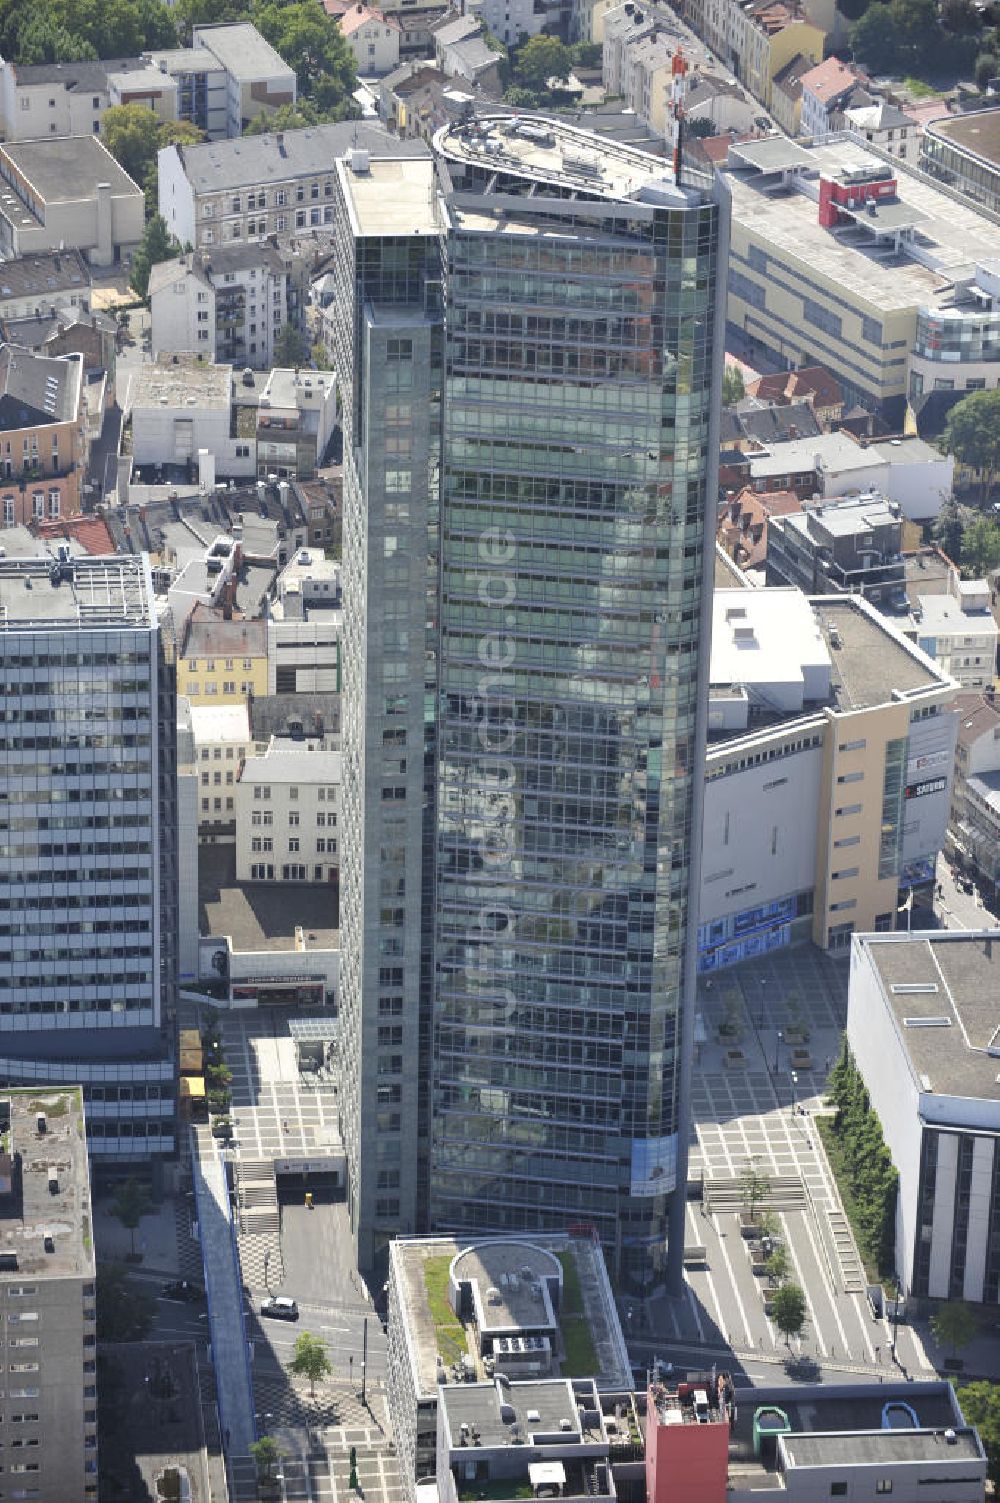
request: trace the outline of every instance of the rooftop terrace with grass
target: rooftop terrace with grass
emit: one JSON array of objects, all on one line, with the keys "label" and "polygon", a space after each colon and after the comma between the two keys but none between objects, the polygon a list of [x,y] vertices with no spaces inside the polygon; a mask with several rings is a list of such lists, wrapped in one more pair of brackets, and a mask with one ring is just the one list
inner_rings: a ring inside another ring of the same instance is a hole
[{"label": "rooftop terrace with grass", "polygon": [[471,1243],[443,1237],[397,1240],[391,1248],[390,1275],[396,1297],[391,1303],[403,1326],[416,1394],[435,1394],[439,1385],[489,1381],[498,1375],[515,1380],[547,1378],[593,1378],[600,1389],[628,1388],[631,1382],[629,1362],[601,1249],[590,1237],[485,1238]]}]

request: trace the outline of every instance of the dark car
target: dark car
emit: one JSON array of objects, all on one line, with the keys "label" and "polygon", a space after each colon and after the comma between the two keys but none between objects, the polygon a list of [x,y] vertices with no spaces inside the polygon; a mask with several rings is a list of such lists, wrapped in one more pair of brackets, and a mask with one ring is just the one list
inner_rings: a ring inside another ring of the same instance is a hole
[{"label": "dark car", "polygon": [[260,1313],[262,1317],[276,1318],[295,1322],[299,1317],[299,1311],[296,1301],[290,1297],[278,1296],[266,1298],[260,1305]]},{"label": "dark car", "polygon": [[198,1284],[185,1280],[179,1280],[164,1284],[161,1298],[187,1303],[196,1304],[204,1303],[206,1297],[204,1289]]}]

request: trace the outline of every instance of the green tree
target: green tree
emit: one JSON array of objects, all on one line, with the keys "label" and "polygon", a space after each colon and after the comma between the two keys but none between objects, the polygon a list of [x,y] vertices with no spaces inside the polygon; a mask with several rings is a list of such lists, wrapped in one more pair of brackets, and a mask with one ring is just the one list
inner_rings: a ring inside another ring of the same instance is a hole
[{"label": "green tree", "polygon": [[962,572],[969,578],[982,578],[1000,566],[1000,527],[993,519],[983,515],[977,515],[963,531],[961,553]]},{"label": "green tree", "polygon": [[180,254],[180,244],[170,233],[162,215],[155,214],[147,221],[142,241],[133,258],[131,278],[131,286],[141,298],[145,298],[148,293],[150,272],[153,266]]},{"label": "green tree", "polygon": [[514,74],[516,82],[529,88],[546,89],[550,78],[565,80],[572,69],[572,55],[570,49],[555,37],[539,34],[529,39],[518,51],[514,59]]},{"label": "green tree", "polygon": [[257,1467],[258,1481],[264,1484],[270,1483],[273,1479],[275,1469],[283,1453],[276,1440],[269,1435],[264,1434],[256,1441],[251,1443],[249,1449]]},{"label": "green tree", "polygon": [[96,1327],[98,1340],[112,1342],[142,1340],[147,1336],[152,1324],[153,1312],[152,1300],[129,1287],[125,1271],[120,1265],[109,1265],[98,1268],[96,1280]]},{"label": "green tree", "polygon": [[251,19],[260,31],[296,73],[299,95],[314,105],[327,119],[349,118],[356,110],[352,95],[357,83],[356,62],[336,21],[327,14],[319,0],[295,0],[283,5],[279,0],[258,1],[251,9]]},{"label": "green tree", "polygon": [[740,1177],[740,1186],[743,1204],[752,1221],[757,1206],[769,1195],[771,1185],[769,1177],[758,1170],[759,1159],[755,1157],[747,1161],[747,1165]]},{"label": "green tree", "polygon": [[149,1192],[144,1184],[132,1176],[120,1187],[112,1208],[113,1214],[130,1233],[131,1241],[130,1256],[135,1258],[135,1233],[141,1221],[153,1208]]},{"label": "green tree", "polygon": [[974,76],[977,87],[981,90],[985,90],[992,79],[1000,75],[1000,57],[988,52],[977,55],[974,67]]},{"label": "green tree", "polygon": [[774,1294],[772,1310],[772,1317],[777,1328],[785,1338],[786,1345],[790,1347],[790,1338],[801,1334],[806,1319],[806,1301],[804,1293],[800,1286],[793,1282],[788,1282],[781,1285]]},{"label": "green tree", "polygon": [[970,1343],[976,1333],[977,1328],[975,1319],[968,1306],[962,1300],[951,1300],[941,1305],[931,1319],[931,1325],[935,1339],[941,1346],[946,1348],[954,1357]]},{"label": "green tree", "polygon": [[249,122],[244,132],[246,136],[305,128],[320,123],[320,115],[316,108],[308,101],[300,99],[295,105],[287,104],[281,106],[275,111],[259,115]]},{"label": "green tree", "polygon": [[981,19],[972,0],[942,0],[940,11],[940,20],[945,29],[954,34],[977,34],[981,25]]},{"label": "green tree", "polygon": [[958,1397],[965,1420],[977,1428],[985,1450],[988,1462],[988,1475],[995,1488],[1000,1487],[1000,1385],[986,1380],[980,1380],[963,1385],[959,1390]]},{"label": "green tree", "polygon": [[963,525],[957,504],[952,498],[943,506],[934,526],[933,533],[936,541],[942,550],[953,563],[959,563],[962,553]]},{"label": "green tree", "polygon": [[172,10],[179,38],[185,45],[190,44],[194,26],[223,24],[241,19],[245,13],[245,9],[235,0],[176,0]]},{"label": "green tree", "polygon": [[765,1271],[770,1283],[775,1286],[783,1285],[788,1275],[789,1267],[789,1260],[787,1251],[783,1245],[779,1243],[773,1247],[772,1251],[765,1261]]},{"label": "green tree", "polygon": [[135,182],[143,185],[151,168],[155,168],[156,154],[160,144],[160,126],[154,114],[148,107],[137,104],[111,106],[105,113],[102,124],[102,137],[106,147]]},{"label": "green tree", "polygon": [[849,30],[850,46],[857,59],[872,71],[892,73],[900,63],[900,49],[894,20],[889,5],[878,0],[869,6]]},{"label": "green tree", "polygon": [[[93,45],[84,38],[66,28],[44,13],[35,12],[21,20],[16,29],[16,40],[13,47],[20,63],[25,66],[97,59],[97,52]],[[4,51],[8,51],[10,44],[5,44]]]},{"label": "green tree", "polygon": [[315,1383],[330,1375],[332,1368],[325,1341],[304,1330],[296,1339],[293,1356],[289,1364],[289,1371],[296,1376],[306,1378],[310,1385],[310,1397],[315,1397]]},{"label": "green tree", "polygon": [[601,42],[578,42],[571,48],[572,60],[575,65],[584,68],[599,68],[602,62],[603,48]]},{"label": "green tree", "polygon": [[739,367],[727,364],[724,371],[722,391],[723,405],[730,406],[743,399],[746,394],[744,378]]},{"label": "green tree", "polygon": [[274,363],[276,367],[297,368],[309,360],[309,342],[305,335],[294,325],[285,324],[274,339]]},{"label": "green tree", "polygon": [[941,442],[946,452],[953,454],[960,463],[979,474],[982,504],[987,502],[1000,469],[1000,388],[971,392],[953,407],[948,416]]}]

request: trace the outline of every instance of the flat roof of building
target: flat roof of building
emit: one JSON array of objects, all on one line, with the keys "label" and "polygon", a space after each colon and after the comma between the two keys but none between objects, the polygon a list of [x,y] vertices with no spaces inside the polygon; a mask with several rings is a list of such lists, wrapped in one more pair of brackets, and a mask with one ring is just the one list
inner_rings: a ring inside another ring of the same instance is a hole
[{"label": "flat roof of building", "polygon": [[0,559],[0,632],[39,632],[110,627],[149,628],[155,619],[152,584],[146,555],[70,556],[64,564],[50,557]]},{"label": "flat roof of building", "polygon": [[217,193],[272,182],[276,183],[319,172],[330,173],[334,162],[356,147],[367,150],[373,158],[429,157],[428,147],[421,139],[393,137],[380,125],[365,121],[348,121],[305,128],[164,149],[177,151],[186,177],[196,193]]},{"label": "flat roof of building", "polygon": [[434,137],[434,147],[451,161],[514,175],[538,183],[573,187],[587,195],[619,200],[639,197],[649,188],[685,203],[688,196],[674,185],[672,172],[663,158],[553,118],[479,114],[471,121],[443,126]]},{"label": "flat roof of building", "polygon": [[777,252],[832,289],[845,288],[854,299],[882,312],[915,309],[950,294],[955,277],[970,274],[976,262],[996,255],[998,228],[993,221],[970,205],[960,202],[895,160],[890,165],[861,146],[856,137],[844,135],[807,148],[797,147],[808,160],[795,169],[811,177],[813,193],[819,175],[834,176],[848,167],[883,168],[897,180],[900,214],[917,225],[917,242],[924,265],[905,253],[889,256],[885,244],[878,248],[873,237],[856,226],[827,229],[819,224],[817,199],[792,187],[777,188],[774,173],[781,169],[747,170],[737,154],[746,150],[744,144],[731,148],[725,178],[731,189],[733,223],[758,241],[771,243]]},{"label": "flat roof of building", "polygon": [[855,941],[867,955],[880,981],[882,993],[928,1112],[932,1114],[935,1095],[993,1101],[999,1106],[997,1078],[1000,1073],[1000,1019],[996,1003],[1000,981],[1000,930],[976,933],[940,931],[907,935],[863,935]]},{"label": "flat roof of building", "polygon": [[259,778],[273,784],[289,785],[339,784],[341,780],[341,752],[315,749],[305,740],[293,749],[289,749],[287,740],[283,738],[280,742],[272,741],[263,755],[253,755],[246,758],[239,781],[247,783]]},{"label": "flat roof of building", "polygon": [[150,55],[153,62],[170,74],[224,72],[224,65],[216,55],[203,46],[153,51]]},{"label": "flat roof of building", "polygon": [[901,520],[900,509],[897,503],[889,503],[877,490],[857,496],[834,498],[828,502],[816,504],[806,503],[799,512],[791,513],[785,520],[786,524],[808,531],[808,521],[816,519],[823,531],[834,537],[849,537],[860,531],[866,531],[876,527],[899,525]]},{"label": "flat roof of building", "polygon": [[116,196],[143,194],[142,190],[124,170],[96,135],[81,135],[5,142],[0,145],[0,161],[5,157],[33,188],[38,198],[47,205],[95,198],[97,184],[107,182]]},{"label": "flat roof of building", "polygon": [[[581,1423],[579,1402],[569,1379],[516,1380],[503,1386],[502,1395],[497,1382],[441,1386],[440,1396],[453,1446],[457,1445],[463,1423],[480,1438],[472,1443],[487,1448],[531,1445],[534,1435],[558,1435],[565,1444],[579,1443],[585,1438]],[[597,1432],[588,1437],[597,1441],[602,1435],[600,1415],[596,1410]],[[504,1419],[505,1408],[512,1414],[511,1418]]]},{"label": "flat roof of building", "polygon": [[[394,1240],[390,1245],[390,1261],[404,1319],[406,1341],[417,1395],[432,1396],[439,1392],[438,1358],[443,1346],[435,1314],[441,1300],[430,1301],[427,1281],[432,1275],[437,1289],[443,1274],[446,1288],[448,1272],[454,1259],[470,1247],[507,1242],[523,1250],[528,1245],[556,1256],[564,1270],[572,1267],[580,1292],[581,1310],[571,1318],[584,1322],[593,1344],[596,1370],[589,1374],[600,1388],[631,1388],[631,1371],[600,1246],[589,1239],[555,1234],[542,1234],[511,1238],[480,1238],[426,1237]],[[476,1346],[455,1318],[453,1323],[471,1353]],[[569,1317],[564,1303],[561,1320]]]},{"label": "flat roof of building", "polygon": [[783,1438],[782,1444],[791,1466],[798,1468],[813,1467],[872,1465],[879,1463],[925,1463],[936,1460],[943,1463],[981,1459],[983,1453],[974,1430],[953,1430],[950,1440],[941,1430],[878,1429],[870,1431],[833,1434],[794,1435]]},{"label": "flat roof of building", "polygon": [[153,362],[139,365],[133,374],[132,410],[156,407],[181,408],[230,408],[232,385],[232,366],[200,360],[197,355],[160,353]]},{"label": "flat roof of building", "polygon": [[[79,1087],[0,1091],[0,1120],[10,1111],[6,1131],[0,1133],[0,1285],[26,1275],[36,1278],[94,1277],[94,1259],[90,1185],[82,1094]],[[38,1119],[44,1113],[44,1130],[39,1131]]]},{"label": "flat roof of building", "polygon": [[336,166],[354,234],[361,237],[437,235],[441,233],[442,225],[436,181],[436,165],[430,157],[409,156],[404,158],[386,159],[371,158],[365,171],[355,171],[348,160],[340,160]]},{"label": "flat roof of building", "polygon": [[200,933],[229,937],[236,952],[286,952],[296,950],[296,927],[302,928],[308,950],[331,950],[340,948],[339,930],[335,927],[336,903],[330,884],[238,883],[235,876],[236,845],[217,844],[200,848],[198,864]]},{"label": "flat roof of building", "polygon": [[984,159],[1000,171],[1000,108],[979,111],[973,111],[966,114],[945,116],[928,122],[926,129],[929,134],[939,136],[958,147]]},{"label": "flat roof of building", "polygon": [[190,705],[190,725],[197,747],[217,744],[246,746],[250,743],[251,737],[248,708],[246,704],[216,706]]},{"label": "flat roof of building", "polygon": [[235,22],[221,25],[196,25],[193,29],[193,45],[207,48],[222,62],[226,69],[235,79],[247,81],[286,74],[292,71],[289,66],[250,22]]},{"label": "flat roof of building", "polygon": [[926,595],[918,595],[917,600],[920,614],[915,619],[922,636],[937,632],[953,633],[965,630],[976,635],[997,634],[997,623],[992,613],[986,606],[963,610],[959,601],[949,594],[934,593]]}]

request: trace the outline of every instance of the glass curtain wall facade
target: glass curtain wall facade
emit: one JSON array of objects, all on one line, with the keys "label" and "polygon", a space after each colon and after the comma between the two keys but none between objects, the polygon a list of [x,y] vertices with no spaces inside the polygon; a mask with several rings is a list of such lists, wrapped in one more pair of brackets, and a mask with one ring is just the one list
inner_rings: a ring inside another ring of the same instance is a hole
[{"label": "glass curtain wall facade", "polygon": [[707,662],[706,604],[715,512],[713,396],[720,378],[726,213],[708,192],[672,190],[668,205],[513,197],[517,182],[501,177],[496,193],[449,199],[442,520],[440,694],[430,1221],[433,1227],[473,1232],[593,1227],[622,1271],[642,1282],[663,1266],[671,1205],[682,1202],[674,1240],[682,1239],[686,1148],[685,999],[691,995],[704,730],[701,707]]}]

